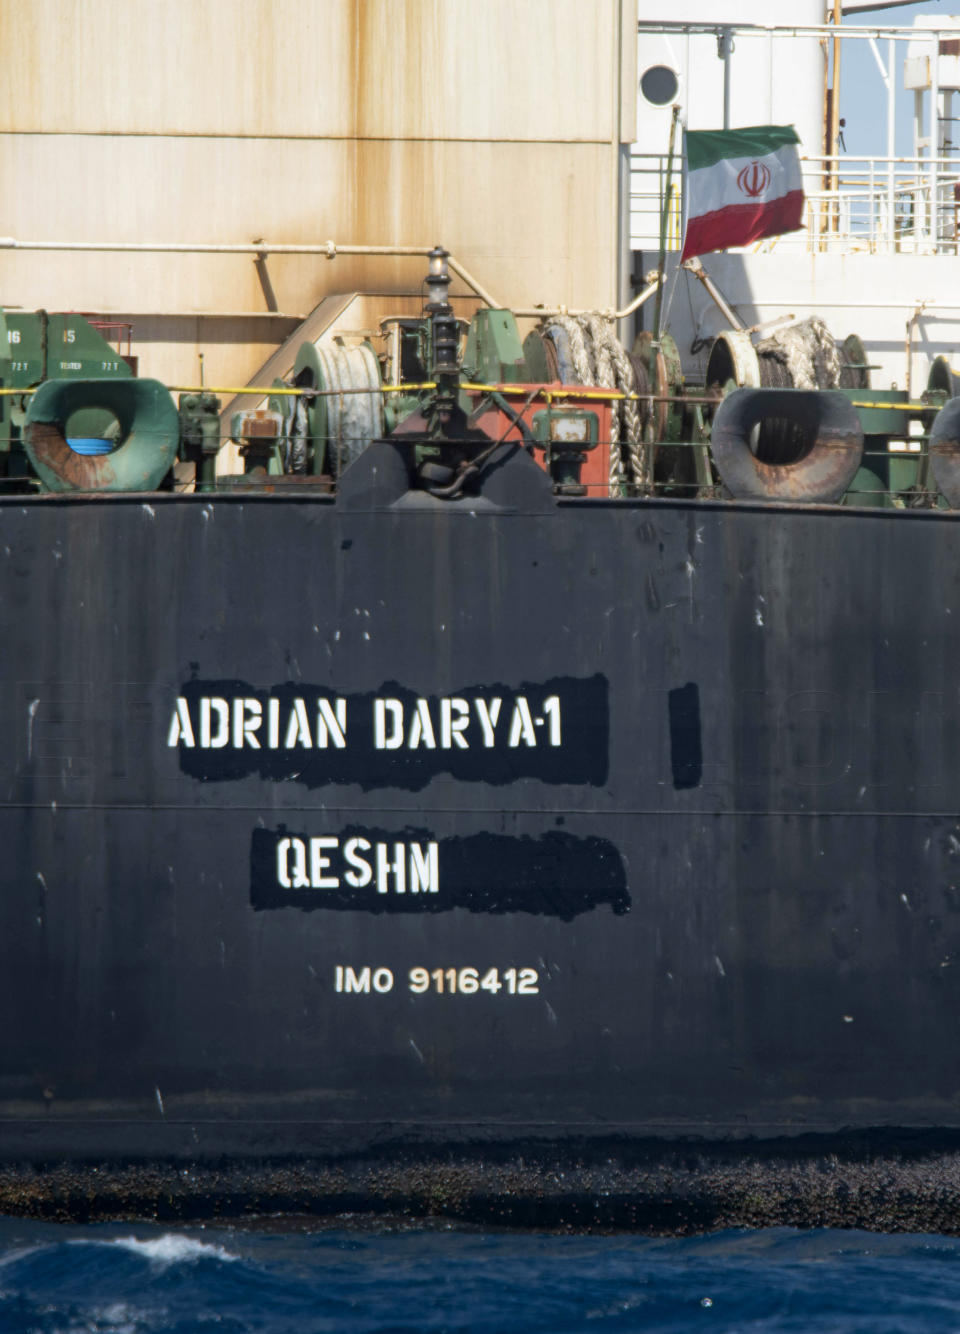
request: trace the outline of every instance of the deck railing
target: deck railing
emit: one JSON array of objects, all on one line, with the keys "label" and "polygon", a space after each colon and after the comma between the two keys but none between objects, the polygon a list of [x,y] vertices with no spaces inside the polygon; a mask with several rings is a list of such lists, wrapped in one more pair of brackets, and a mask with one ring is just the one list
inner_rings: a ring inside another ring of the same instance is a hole
[{"label": "deck railing", "polygon": [[[763,248],[784,251],[862,251],[872,253],[960,254],[960,165],[955,157],[937,158],[935,195],[931,209],[931,158],[856,157],[845,155],[831,158],[806,156],[801,159],[806,200],[803,230],[759,243]],[[636,152],[631,155],[631,240],[634,249],[649,251],[658,245],[663,192],[666,176],[666,156]],[[682,232],[682,175],[675,161],[671,184],[666,246],[671,250],[679,249]]]}]

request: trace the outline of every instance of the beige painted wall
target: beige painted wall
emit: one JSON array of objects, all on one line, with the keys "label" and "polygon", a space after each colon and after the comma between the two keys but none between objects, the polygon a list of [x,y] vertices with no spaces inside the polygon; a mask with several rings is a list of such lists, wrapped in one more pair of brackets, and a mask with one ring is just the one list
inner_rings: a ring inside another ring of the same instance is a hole
[{"label": "beige painted wall", "polygon": [[0,25],[1,49],[18,57],[7,64],[0,96],[0,129],[100,133],[362,138],[539,139],[608,140],[612,132],[610,97],[584,100],[580,93],[609,86],[615,5],[605,0],[28,0],[4,0]]},{"label": "beige painted wall", "polygon": [[[262,237],[277,243],[446,245],[498,299],[508,304],[612,305],[617,294],[617,154],[633,137],[636,0],[29,0],[0,0],[0,47],[8,54],[0,90],[0,158],[4,203],[0,232],[18,240],[243,243]],[[131,313],[143,373],[190,381],[207,338],[208,365],[234,384],[246,379],[289,328],[280,321],[229,320],[231,314],[267,310],[251,256],[78,254],[0,249],[0,299],[7,305]],[[424,262],[274,256],[268,266],[281,313],[306,314],[327,292],[369,288],[417,292]],[[182,318],[217,313],[217,321]]]}]

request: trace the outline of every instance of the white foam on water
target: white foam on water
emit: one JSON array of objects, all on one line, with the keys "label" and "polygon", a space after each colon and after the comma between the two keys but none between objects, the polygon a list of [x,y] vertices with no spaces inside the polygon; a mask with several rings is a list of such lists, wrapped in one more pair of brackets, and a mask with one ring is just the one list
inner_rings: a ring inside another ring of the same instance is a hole
[{"label": "white foam on water", "polygon": [[233,1262],[240,1258],[219,1245],[203,1242],[177,1234],[165,1234],[157,1238],[142,1240],[132,1236],[115,1238],[111,1240],[95,1241],[85,1238],[72,1238],[68,1245],[117,1247],[131,1252],[156,1265],[164,1267],[179,1263],[192,1263],[202,1259],[211,1259],[223,1262]]},{"label": "white foam on water", "polygon": [[141,1325],[141,1317],[142,1313],[122,1302],[118,1302],[101,1309],[96,1309],[91,1313],[92,1317],[84,1327],[87,1334],[103,1334],[107,1331],[111,1334],[136,1334]]},{"label": "white foam on water", "polygon": [[0,1256],[0,1271],[31,1255],[41,1252],[49,1248],[43,1244],[29,1245],[11,1250]]},{"label": "white foam on water", "polygon": [[232,1262],[240,1258],[221,1246],[203,1242],[176,1234],[165,1234],[159,1238],[144,1240],[133,1237],[117,1238],[110,1244],[126,1249],[147,1259],[152,1263],[163,1265],[196,1261],[200,1259],[213,1259],[224,1262]]}]

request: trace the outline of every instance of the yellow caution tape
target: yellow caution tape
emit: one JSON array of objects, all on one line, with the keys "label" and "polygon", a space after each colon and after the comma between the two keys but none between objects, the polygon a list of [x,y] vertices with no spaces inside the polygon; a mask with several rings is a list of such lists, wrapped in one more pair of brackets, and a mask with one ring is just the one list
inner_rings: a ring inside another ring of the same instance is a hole
[{"label": "yellow caution tape", "polygon": [[[677,396],[651,396],[599,388],[569,387],[541,385],[534,392],[529,384],[504,385],[464,382],[458,387],[463,390],[526,397],[532,395],[550,402],[556,399],[575,399],[613,402],[620,401],[646,401],[653,397],[658,401],[697,402],[713,401],[700,396],[687,399]],[[168,385],[170,393],[210,393],[218,395],[270,397],[279,396],[306,396],[329,397],[375,392],[370,389],[324,390],[282,386],[244,386],[240,387]],[[912,414],[936,411],[936,405],[921,403],[893,403],[851,400],[855,408],[904,411]],[[434,381],[421,383],[381,385],[380,393],[409,393],[432,390],[438,387]],[[0,396],[31,396],[39,386],[28,388],[0,388]]]},{"label": "yellow caution tape", "polygon": [[915,403],[898,403],[870,402],[851,400],[851,405],[857,408],[888,410],[897,410],[911,412],[932,412],[937,410],[935,404]]}]

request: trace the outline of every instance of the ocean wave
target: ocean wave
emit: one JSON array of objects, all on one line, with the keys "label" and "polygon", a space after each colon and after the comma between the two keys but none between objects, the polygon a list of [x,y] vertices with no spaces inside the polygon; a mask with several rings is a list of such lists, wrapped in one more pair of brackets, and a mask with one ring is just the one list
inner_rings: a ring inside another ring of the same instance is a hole
[{"label": "ocean wave", "polygon": [[215,1261],[229,1265],[241,1258],[224,1247],[211,1242],[201,1242],[194,1238],[175,1233],[164,1233],[157,1237],[72,1237],[67,1240],[67,1246],[95,1247],[101,1250],[124,1250],[150,1263],[156,1269],[167,1269],[172,1265],[194,1265],[198,1261]]},{"label": "ocean wave", "polygon": [[0,1333],[5,1334],[330,1334],[484,1334],[491,1330],[523,1328],[529,1334],[614,1330],[625,1334],[737,1334],[957,1334],[960,1329],[960,1237],[782,1229],[730,1231],[683,1238],[418,1230],[370,1231],[210,1227],[181,1231],[169,1224],[58,1225],[0,1220]]},{"label": "ocean wave", "polygon": [[181,1263],[194,1263],[200,1260],[214,1260],[226,1263],[236,1262],[240,1257],[226,1250],[223,1246],[199,1241],[193,1238],[172,1233],[167,1233],[155,1238],[142,1240],[134,1236],[119,1237],[103,1242],[87,1242],[79,1238],[71,1244],[102,1245],[124,1249],[142,1257],[154,1265],[164,1267]]}]

